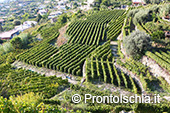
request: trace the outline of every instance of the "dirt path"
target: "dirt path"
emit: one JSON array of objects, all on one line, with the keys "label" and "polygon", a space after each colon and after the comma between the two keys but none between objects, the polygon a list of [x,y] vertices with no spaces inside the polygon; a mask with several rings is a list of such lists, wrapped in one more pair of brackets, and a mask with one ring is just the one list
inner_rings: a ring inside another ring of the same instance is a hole
[{"label": "dirt path", "polygon": [[118,49],[118,43],[116,41],[112,41],[111,40],[110,45],[112,52],[113,55],[116,59],[118,57],[117,53]]},{"label": "dirt path", "polygon": [[68,40],[65,35],[67,28],[69,24],[69,23],[60,29],[59,30],[60,34],[58,38],[57,37],[57,42],[56,43],[58,47],[62,46],[63,44],[67,43]]},{"label": "dirt path", "polygon": [[[33,71],[34,72],[36,72],[42,75],[44,75],[44,73],[47,77],[50,76],[54,76],[54,75],[58,77],[62,77],[62,79],[67,79],[66,76],[67,74],[66,73],[58,72],[54,70],[48,69],[46,68],[33,66],[20,61],[16,61],[11,65],[15,66],[13,67],[22,68]],[[77,82],[73,76],[72,79],[68,79],[68,82],[73,84],[77,84],[78,82],[78,80]]]},{"label": "dirt path", "polygon": [[125,68],[124,68],[117,64],[115,64],[116,68],[117,68],[122,71],[129,76],[130,76],[134,79],[141,89],[142,93],[146,92],[145,91],[141,82],[139,78],[134,74],[130,71],[129,71]]},{"label": "dirt path", "polygon": [[165,78],[165,79],[170,85],[170,73],[165,69],[160,66],[158,65],[160,64],[158,64],[152,59],[146,56],[143,56],[142,60],[141,61],[143,64],[149,67],[150,67],[151,74],[152,72],[155,77],[156,77],[160,76],[164,78]]}]

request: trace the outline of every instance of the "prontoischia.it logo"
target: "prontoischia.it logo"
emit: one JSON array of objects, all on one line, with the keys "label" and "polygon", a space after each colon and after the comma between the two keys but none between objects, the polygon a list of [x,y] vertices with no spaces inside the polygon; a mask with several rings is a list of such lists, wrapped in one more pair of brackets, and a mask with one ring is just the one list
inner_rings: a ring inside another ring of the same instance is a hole
[{"label": "prontoischia.it logo", "polygon": [[139,96],[136,94],[132,96],[121,95],[119,96],[112,95],[108,96],[95,96],[90,94],[86,94],[85,93],[84,98],[82,101],[82,97],[78,94],[74,94],[72,97],[72,102],[74,103],[78,103],[82,102],[86,103],[90,102],[91,103],[160,103],[160,95],[158,94],[156,94],[152,96],[143,95],[143,94]]}]

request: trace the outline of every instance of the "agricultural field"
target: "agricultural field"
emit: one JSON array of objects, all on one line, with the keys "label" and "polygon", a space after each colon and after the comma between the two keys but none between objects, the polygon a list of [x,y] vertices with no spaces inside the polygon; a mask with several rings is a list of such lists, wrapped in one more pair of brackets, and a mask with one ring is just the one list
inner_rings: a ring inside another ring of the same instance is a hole
[{"label": "agricultural field", "polygon": [[[30,34],[38,39],[31,39],[34,41],[28,44],[28,48],[16,48],[17,51],[10,52],[0,56],[0,95],[2,96],[0,99],[0,104],[4,102],[11,107],[9,110],[7,106],[5,110],[0,105],[0,112],[12,112],[11,108],[15,108],[14,113],[19,110],[19,112],[39,112],[44,109],[46,111],[52,113],[59,112],[84,113],[89,112],[94,113],[113,112],[118,113],[122,111],[146,113],[153,113],[170,112],[169,102],[170,92],[170,37],[166,34],[169,29],[170,22],[162,18],[170,14],[170,6],[166,4],[161,4],[159,5],[150,5],[135,7],[129,7],[127,10],[123,9],[114,9],[88,12],[82,19],[77,20],[67,19],[70,21],[63,24],[58,23],[54,24],[50,24],[48,23],[40,26]],[[119,96],[123,94],[127,96],[137,95],[141,96],[145,95],[151,97],[156,94],[160,95],[161,103],[124,103],[120,102],[114,103],[108,103],[105,99],[104,103],[91,102],[90,100],[84,103],[85,98],[84,97],[85,94],[90,94],[96,96],[108,96],[110,95]],[[14,105],[15,99],[16,98],[18,102],[22,98],[28,99],[30,94],[33,98],[38,98],[37,101],[30,99],[30,103],[26,103],[26,107],[24,107],[24,103]],[[71,97],[75,94],[79,94],[82,100],[80,103],[74,103]],[[62,39],[63,37],[68,41],[60,45],[56,45],[56,42],[61,33],[62,32]],[[57,72],[52,76],[46,76],[50,74],[41,74],[39,69],[43,69],[43,72]],[[22,67],[19,62],[31,69],[18,68],[17,66]],[[64,34],[61,30],[63,28],[67,28]],[[32,101],[36,105],[30,107]],[[40,39],[36,37],[41,37]],[[36,67],[37,71],[34,69]],[[6,97],[8,101],[5,100]]]}]

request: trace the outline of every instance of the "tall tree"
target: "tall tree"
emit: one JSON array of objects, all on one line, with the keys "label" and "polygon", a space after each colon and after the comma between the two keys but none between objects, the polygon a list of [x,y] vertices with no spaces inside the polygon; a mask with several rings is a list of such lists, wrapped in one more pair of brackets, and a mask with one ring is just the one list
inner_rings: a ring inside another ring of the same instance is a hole
[{"label": "tall tree", "polygon": [[10,40],[10,42],[15,49],[20,49],[22,46],[22,41],[20,37],[14,37],[14,38]]},{"label": "tall tree", "polygon": [[138,31],[134,31],[136,32],[132,32],[131,35],[128,36],[124,38],[123,42],[125,50],[126,50],[127,55],[132,56],[134,58],[138,58],[142,56],[147,50],[151,49],[151,37],[147,34],[144,32]]}]

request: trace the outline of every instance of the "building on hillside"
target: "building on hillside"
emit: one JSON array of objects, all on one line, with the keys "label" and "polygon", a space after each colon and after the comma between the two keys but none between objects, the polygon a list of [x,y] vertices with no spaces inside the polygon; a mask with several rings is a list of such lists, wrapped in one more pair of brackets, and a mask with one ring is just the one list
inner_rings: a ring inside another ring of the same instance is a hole
[{"label": "building on hillside", "polygon": [[45,0],[44,3],[47,4],[51,2],[49,0]]},{"label": "building on hillside", "polygon": [[57,6],[57,9],[61,11],[64,10],[66,10],[66,6],[64,5],[62,6]]},{"label": "building on hillside", "polygon": [[70,8],[73,8],[73,2],[69,3],[67,3],[66,6]]},{"label": "building on hillside", "polygon": [[55,12],[51,12],[49,16],[48,15],[48,19],[50,19],[58,16],[62,14],[62,12],[61,11],[57,11]]},{"label": "building on hillside", "polygon": [[67,0],[61,0],[63,1],[59,1],[56,3],[60,6],[61,5],[62,6],[63,5],[67,5],[65,4],[69,1]]},{"label": "building on hillside", "polygon": [[87,3],[91,5],[94,5],[95,0],[87,0]]},{"label": "building on hillside", "polygon": [[41,16],[44,15],[45,15],[49,12],[46,10],[39,10],[38,12]]},{"label": "building on hillside", "polygon": [[41,5],[37,8],[41,10],[47,7],[46,6],[46,5]]},{"label": "building on hillside", "polygon": [[36,25],[38,23],[35,21],[25,21],[23,24],[15,27],[16,30],[23,32],[23,31],[32,27],[32,24]]},{"label": "building on hillside", "polygon": [[86,5],[81,5],[80,9],[83,10],[87,10],[92,9],[90,6]]},{"label": "building on hillside", "polygon": [[145,4],[144,0],[132,0],[132,5],[137,6],[141,5],[145,5],[146,3]]},{"label": "building on hillside", "polygon": [[0,38],[3,40],[9,40],[18,35],[19,35],[19,31],[15,29],[5,32],[0,33]]},{"label": "building on hillside", "polygon": [[29,25],[33,24],[36,25],[38,23],[35,21],[27,21],[23,22],[23,25]]},{"label": "building on hillside", "polygon": [[93,8],[91,6],[92,4],[88,2],[84,2],[84,5],[79,5],[81,6],[80,9],[83,10],[88,10]]}]

